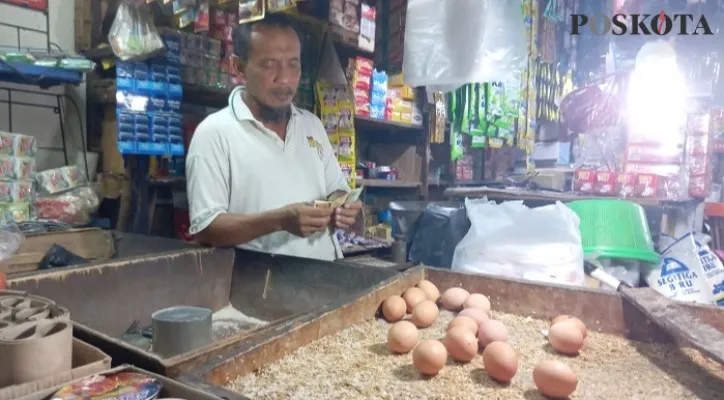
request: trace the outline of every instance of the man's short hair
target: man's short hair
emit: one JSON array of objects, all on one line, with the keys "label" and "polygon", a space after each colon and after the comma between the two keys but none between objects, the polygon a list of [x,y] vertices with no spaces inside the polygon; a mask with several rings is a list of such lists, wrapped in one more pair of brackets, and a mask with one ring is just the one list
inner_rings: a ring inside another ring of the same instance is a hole
[{"label": "man's short hair", "polygon": [[254,26],[265,26],[285,29],[289,28],[296,32],[295,26],[287,15],[277,12],[278,13],[267,14],[264,19],[251,23],[247,23],[239,25],[233,30],[233,37],[234,53],[241,61],[245,62],[249,61],[251,49],[251,41],[252,31]]}]

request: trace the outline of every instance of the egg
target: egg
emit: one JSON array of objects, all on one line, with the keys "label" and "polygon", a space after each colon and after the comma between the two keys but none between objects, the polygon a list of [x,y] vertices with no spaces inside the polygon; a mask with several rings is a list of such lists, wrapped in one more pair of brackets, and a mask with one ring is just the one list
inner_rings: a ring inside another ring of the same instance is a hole
[{"label": "egg", "polygon": [[394,295],[389,297],[383,302],[382,307],[382,314],[385,319],[390,322],[395,322],[401,320],[405,315],[407,306],[405,301],[402,297],[397,295]]},{"label": "egg", "polygon": [[479,309],[475,308],[467,308],[460,311],[457,315],[458,317],[463,316],[469,317],[476,321],[477,324],[480,324],[485,321],[489,319],[489,317],[487,313]]},{"label": "egg", "polygon": [[469,362],[478,354],[478,342],[475,334],[471,330],[464,326],[457,326],[448,330],[445,337],[445,347],[453,359],[462,362]]},{"label": "egg", "polygon": [[427,299],[436,302],[440,297],[440,292],[438,288],[431,282],[427,280],[421,280],[416,286],[421,289],[426,293]]},{"label": "egg", "polygon": [[577,354],[583,346],[584,342],[583,334],[579,327],[571,319],[559,322],[550,327],[548,333],[548,338],[551,345],[558,352],[569,355],[573,355]]},{"label": "egg", "polygon": [[412,287],[407,289],[402,296],[406,303],[407,307],[407,312],[411,313],[415,306],[416,306],[423,301],[427,299],[425,292],[421,289],[416,287]]},{"label": "egg", "polygon": [[551,320],[551,326],[559,322],[568,321],[575,323],[581,331],[585,340],[588,332],[587,327],[583,321],[578,318],[567,315],[560,315],[555,317]]},{"label": "egg", "polygon": [[426,328],[430,326],[434,323],[437,318],[439,314],[439,310],[437,306],[433,301],[429,300],[425,300],[420,303],[413,309],[412,314],[410,320],[414,324],[419,328]]},{"label": "egg", "polygon": [[533,370],[533,380],[537,388],[544,396],[552,398],[568,398],[577,388],[578,379],[574,372],[565,364],[556,360],[547,360],[539,363]]},{"label": "egg", "polygon": [[485,296],[481,294],[477,293],[472,293],[464,302],[463,307],[466,309],[470,308],[482,310],[486,313],[490,312],[491,306],[489,299]]},{"label": "egg", "polygon": [[447,351],[445,347],[441,342],[436,340],[427,339],[421,341],[414,349],[412,355],[414,367],[423,375],[434,376],[443,368],[447,361]]},{"label": "egg", "polygon": [[388,332],[388,348],[394,353],[402,354],[410,352],[419,342],[419,333],[417,327],[412,323],[408,321],[401,321],[392,325]]},{"label": "egg", "polygon": [[487,374],[493,379],[499,382],[504,383],[510,382],[517,372],[518,368],[518,357],[514,349],[508,343],[496,341],[489,344],[483,351],[483,361]]},{"label": "egg", "polygon": [[480,324],[478,335],[479,344],[484,347],[495,341],[506,342],[508,341],[508,333],[507,329],[502,322],[495,320],[487,320]]},{"label": "egg", "polygon": [[457,316],[449,323],[447,329],[448,331],[456,327],[464,327],[472,333],[477,336],[479,325],[476,321],[469,317],[465,316]]},{"label": "egg", "polygon": [[442,304],[444,308],[453,311],[458,311],[462,309],[464,303],[470,295],[468,291],[464,289],[458,287],[454,287],[448,289],[443,293],[441,298]]}]

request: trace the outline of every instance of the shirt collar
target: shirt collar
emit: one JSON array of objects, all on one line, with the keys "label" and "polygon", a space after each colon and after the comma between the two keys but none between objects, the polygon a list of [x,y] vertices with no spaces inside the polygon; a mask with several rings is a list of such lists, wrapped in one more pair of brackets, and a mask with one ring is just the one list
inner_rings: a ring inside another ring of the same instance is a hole
[{"label": "shirt collar", "polygon": [[[229,97],[229,101],[228,102],[232,112],[236,119],[240,121],[251,120],[258,122],[251,112],[249,108],[243,100],[242,95],[244,88],[243,86],[238,86],[233,89]],[[296,106],[292,105],[291,108],[292,111],[291,116],[293,117],[299,115],[301,112]]]}]

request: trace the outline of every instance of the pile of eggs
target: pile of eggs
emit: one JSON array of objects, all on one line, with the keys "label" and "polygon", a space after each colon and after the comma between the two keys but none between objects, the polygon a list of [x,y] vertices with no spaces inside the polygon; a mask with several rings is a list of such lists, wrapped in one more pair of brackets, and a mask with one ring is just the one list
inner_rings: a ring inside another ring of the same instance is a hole
[{"label": "pile of eggs", "polygon": [[[389,322],[394,322],[388,332],[388,347],[393,353],[404,354],[412,352],[413,365],[421,374],[429,376],[437,375],[445,365],[449,356],[459,362],[466,363],[472,361],[483,348],[482,357],[486,372],[494,380],[501,383],[509,383],[518,372],[518,355],[508,341],[508,330],[502,322],[490,318],[491,303],[486,296],[457,287],[449,288],[442,294],[432,282],[423,280],[414,287],[408,289],[400,296],[390,296],[381,305],[382,316]],[[564,398],[571,395],[577,387],[578,379],[574,372],[565,364],[556,360],[544,360],[533,369],[533,382],[543,395],[553,398]],[[553,318],[547,334],[549,342],[558,353],[576,356],[583,346],[588,330],[580,319],[566,315]],[[438,304],[449,311],[458,312],[448,325],[444,341],[426,339],[420,340],[419,330],[432,326],[439,316]]]}]

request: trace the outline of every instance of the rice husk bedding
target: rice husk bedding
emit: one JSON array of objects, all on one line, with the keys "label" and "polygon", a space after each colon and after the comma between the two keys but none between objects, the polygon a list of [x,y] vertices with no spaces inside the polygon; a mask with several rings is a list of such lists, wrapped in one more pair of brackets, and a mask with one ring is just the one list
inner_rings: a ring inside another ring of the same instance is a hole
[{"label": "rice husk bedding", "polygon": [[[390,324],[382,320],[367,321],[323,338],[256,372],[232,380],[227,388],[253,399],[520,399],[532,400],[543,399],[533,383],[532,372],[537,363],[546,359],[557,359],[567,364],[578,376],[578,387],[570,399],[724,399],[724,368],[693,350],[664,345],[635,342],[616,336],[594,332],[591,326],[584,348],[578,357],[560,356],[551,348],[541,330],[548,328],[548,321],[494,312],[492,317],[504,323],[509,330],[510,342],[519,357],[519,371],[510,385],[500,385],[486,375],[480,354],[469,364],[460,364],[449,358],[448,363],[436,377],[424,378],[413,368],[411,354],[394,355],[387,348],[387,334]],[[452,312],[442,311],[433,327],[420,330],[421,338],[443,340],[448,322],[455,316]]]}]

